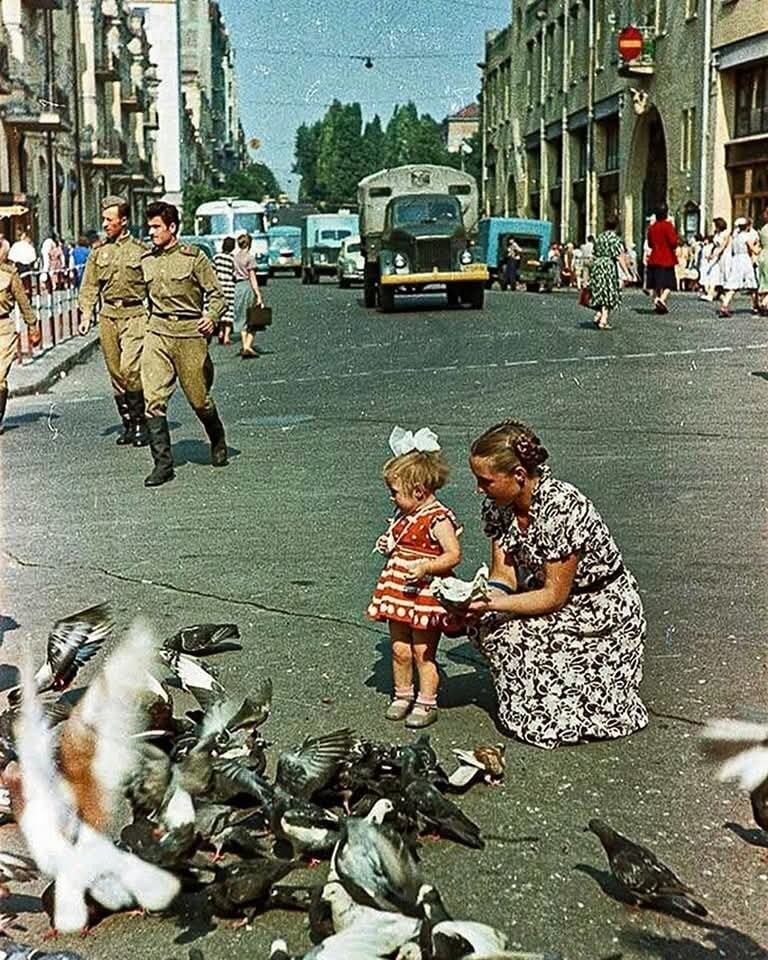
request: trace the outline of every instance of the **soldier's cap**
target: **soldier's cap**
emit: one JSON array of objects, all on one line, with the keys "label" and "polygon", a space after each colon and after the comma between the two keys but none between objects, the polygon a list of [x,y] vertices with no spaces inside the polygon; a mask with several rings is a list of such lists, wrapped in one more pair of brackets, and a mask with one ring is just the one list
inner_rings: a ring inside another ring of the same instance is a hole
[{"label": "soldier's cap", "polygon": [[127,204],[127,200],[123,197],[116,195],[109,195],[104,198],[101,204],[102,211],[110,207],[123,205]]}]

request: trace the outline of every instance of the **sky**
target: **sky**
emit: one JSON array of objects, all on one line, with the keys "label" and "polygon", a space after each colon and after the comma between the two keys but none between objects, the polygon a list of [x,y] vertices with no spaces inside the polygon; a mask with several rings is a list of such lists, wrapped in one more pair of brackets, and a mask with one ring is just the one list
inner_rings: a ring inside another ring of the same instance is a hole
[{"label": "sky", "polygon": [[[286,192],[295,198],[299,180],[291,171],[296,127],[321,118],[332,99],[360,102],[365,120],[378,113],[385,125],[395,105],[413,99],[419,110],[439,120],[475,100],[480,88],[480,71],[476,64],[483,59],[485,30],[505,27],[509,20],[511,0],[315,0],[219,0],[235,50],[242,123],[248,140],[256,136],[263,144],[252,157],[270,166]],[[353,56],[372,57],[371,70]]]}]

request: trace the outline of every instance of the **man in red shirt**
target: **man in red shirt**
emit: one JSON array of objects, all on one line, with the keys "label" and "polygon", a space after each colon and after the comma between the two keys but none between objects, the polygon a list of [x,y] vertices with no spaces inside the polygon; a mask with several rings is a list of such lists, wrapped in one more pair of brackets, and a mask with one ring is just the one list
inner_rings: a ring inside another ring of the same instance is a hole
[{"label": "man in red shirt", "polygon": [[660,314],[668,313],[667,300],[671,291],[676,289],[676,272],[677,258],[676,249],[681,243],[672,221],[668,217],[668,209],[666,204],[661,204],[655,212],[655,222],[650,225],[647,232],[647,244],[650,251],[647,262],[646,275],[646,288],[653,291],[655,311]]}]

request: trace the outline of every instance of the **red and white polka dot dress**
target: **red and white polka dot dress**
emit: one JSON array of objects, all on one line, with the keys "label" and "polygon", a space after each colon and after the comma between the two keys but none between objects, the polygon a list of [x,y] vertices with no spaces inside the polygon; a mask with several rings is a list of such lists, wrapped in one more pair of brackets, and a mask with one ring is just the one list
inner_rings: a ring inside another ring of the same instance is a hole
[{"label": "red and white polka dot dress", "polygon": [[458,536],[463,532],[453,512],[438,501],[434,500],[417,512],[399,517],[391,529],[390,534],[395,546],[377,582],[367,613],[370,619],[380,621],[394,620],[406,623],[417,629],[442,629],[450,619],[449,613],[430,592],[431,576],[415,582],[407,581],[408,568],[403,561],[441,556],[443,551],[433,532],[435,526],[439,521],[447,519],[452,523]]}]

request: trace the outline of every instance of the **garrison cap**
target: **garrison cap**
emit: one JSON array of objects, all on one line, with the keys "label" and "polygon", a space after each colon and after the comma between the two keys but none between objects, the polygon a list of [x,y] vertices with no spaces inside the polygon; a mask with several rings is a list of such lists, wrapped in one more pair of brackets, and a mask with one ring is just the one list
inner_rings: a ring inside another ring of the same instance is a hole
[{"label": "garrison cap", "polygon": [[123,197],[116,195],[108,195],[103,200],[101,204],[101,209],[104,210],[110,207],[115,206],[123,205],[127,204],[127,200]]}]

